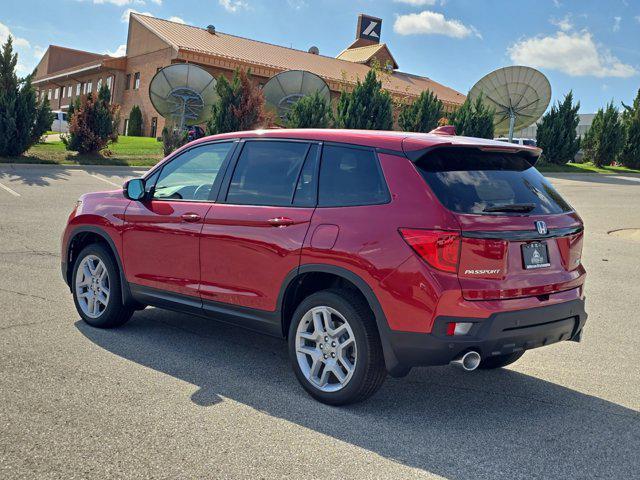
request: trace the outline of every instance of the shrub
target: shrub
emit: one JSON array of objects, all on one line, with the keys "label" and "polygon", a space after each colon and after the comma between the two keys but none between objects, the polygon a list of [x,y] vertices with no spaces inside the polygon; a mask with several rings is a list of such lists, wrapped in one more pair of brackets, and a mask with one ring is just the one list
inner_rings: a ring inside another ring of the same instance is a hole
[{"label": "shrub", "polygon": [[620,120],[618,109],[610,102],[605,109],[600,108],[594,117],[591,127],[588,130],[582,143],[584,151],[584,159],[599,167],[609,165],[617,159],[624,145],[624,132]]},{"label": "shrub", "polygon": [[401,130],[413,132],[428,132],[438,127],[440,119],[443,117],[443,104],[432,91],[423,91],[417,100],[411,104],[404,107],[399,114],[398,123]]},{"label": "shrub", "polygon": [[357,84],[351,92],[342,91],[337,106],[335,126],[341,128],[379,130],[391,130],[393,126],[393,113],[391,96],[388,92],[382,89],[382,82],[378,80],[376,73],[372,68],[367,74],[362,84],[358,79]]},{"label": "shrub", "polygon": [[263,93],[253,82],[249,73],[242,70],[235,70],[231,84],[222,74],[218,79],[216,88],[219,98],[212,108],[212,116],[207,125],[210,134],[215,134],[254,129],[268,120],[268,115],[265,111]]},{"label": "shrub", "polygon": [[580,148],[580,143],[577,133],[577,128],[579,121],[578,111],[580,106],[579,102],[574,105],[572,92],[570,91],[565,97],[563,101],[552,107],[549,112],[543,116],[537,130],[537,146],[543,149],[544,157],[547,162],[555,164],[564,164],[573,161]]},{"label": "shrub", "polygon": [[451,114],[450,119],[450,123],[455,126],[457,135],[492,139],[494,136],[494,110],[486,106],[483,101],[483,97],[481,93],[473,103],[468,96],[463,105]]},{"label": "shrub", "polygon": [[328,128],[333,120],[333,116],[330,103],[316,91],[312,95],[307,95],[295,102],[287,114],[285,123],[288,128]]},{"label": "shrub", "polygon": [[143,123],[142,113],[138,105],[134,105],[131,110],[129,116],[127,136],[142,136]]},{"label": "shrub", "polygon": [[40,139],[45,132],[50,129],[53,118],[48,100],[37,101],[35,90],[31,82],[32,75],[19,79],[16,74],[17,54],[13,53],[13,41],[10,35],[2,48],[2,52],[0,56],[0,156],[4,157],[21,155]]},{"label": "shrub", "polygon": [[108,143],[117,141],[117,123],[119,107],[108,102],[110,95],[108,87],[103,84],[96,99],[91,93],[82,98],[78,109],[74,113],[70,123],[68,136],[62,137],[67,149],[81,153],[95,153],[106,147]]},{"label": "shrub", "polygon": [[168,125],[163,128],[161,136],[163,144],[163,150],[164,156],[167,156],[180,147],[188,143],[188,132],[176,126]]},{"label": "shrub", "polygon": [[627,167],[636,169],[640,168],[640,88],[631,106],[624,105],[624,110],[622,116],[622,121],[625,132],[625,142],[620,155],[621,163]]}]

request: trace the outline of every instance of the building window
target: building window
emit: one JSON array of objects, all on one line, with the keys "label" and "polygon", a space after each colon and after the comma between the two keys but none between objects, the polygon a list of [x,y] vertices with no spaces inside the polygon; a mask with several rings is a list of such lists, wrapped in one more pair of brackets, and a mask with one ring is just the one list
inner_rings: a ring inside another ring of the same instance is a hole
[{"label": "building window", "polygon": [[87,93],[91,93],[92,91],[92,81],[88,81],[90,82],[87,82]]},{"label": "building window", "polygon": [[70,98],[72,97],[73,89],[73,88],[70,84],[67,89],[67,97]]},{"label": "building window", "polygon": [[76,86],[76,96],[79,96],[81,94],[81,90],[82,86],[81,83],[78,83]]},{"label": "building window", "polygon": [[156,117],[152,117],[151,122],[151,137],[154,138],[157,136],[157,124],[158,118]]},{"label": "building window", "polygon": [[129,119],[125,119],[124,122],[123,136],[127,136],[128,132],[128,129]]},{"label": "building window", "polygon": [[106,84],[111,92],[112,84],[113,77],[109,76],[106,80]]},{"label": "building window", "polygon": [[96,91],[99,92],[101,88],[102,84],[102,79],[98,79],[96,86]]},{"label": "building window", "polygon": [[125,90],[129,90],[130,89],[131,81],[131,74],[127,74],[126,77],[125,86]]},{"label": "building window", "polygon": [[140,86],[140,72],[136,72],[134,75],[134,84],[133,86],[134,90],[138,90]]},{"label": "building window", "polygon": [[57,87],[54,91],[54,98],[56,101],[59,97],[59,90]]},{"label": "building window", "polygon": [[51,100],[52,98],[52,93],[51,89],[49,89],[47,95],[48,100]]}]

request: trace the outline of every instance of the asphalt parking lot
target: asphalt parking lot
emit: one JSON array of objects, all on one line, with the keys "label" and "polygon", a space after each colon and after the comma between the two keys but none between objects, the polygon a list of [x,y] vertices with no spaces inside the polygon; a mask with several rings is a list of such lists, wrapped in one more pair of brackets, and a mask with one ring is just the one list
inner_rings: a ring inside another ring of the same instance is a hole
[{"label": "asphalt parking lot", "polygon": [[136,313],[130,322],[118,330],[96,330],[79,321],[69,292],[60,275],[59,243],[66,218],[81,193],[112,188],[137,173],[132,169],[96,167],[77,169],[48,166],[0,166],[0,478],[430,478],[474,479],[519,478],[638,478],[640,459],[640,239],[607,234],[611,230],[640,227],[640,176],[565,175],[551,180],[584,218],[587,233],[583,261],[589,273],[587,288],[589,318],[582,344],[567,342],[528,352],[519,362],[503,370],[466,373],[450,367],[416,369],[405,379],[388,379],[380,392],[366,403],[336,409],[315,402],[302,391],[291,372],[284,342],[207,320],[150,308]]}]

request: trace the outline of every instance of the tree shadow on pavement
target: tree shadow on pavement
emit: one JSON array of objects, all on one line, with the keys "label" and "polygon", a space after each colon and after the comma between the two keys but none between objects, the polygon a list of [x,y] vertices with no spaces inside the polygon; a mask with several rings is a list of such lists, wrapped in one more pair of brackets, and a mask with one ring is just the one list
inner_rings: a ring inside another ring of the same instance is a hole
[{"label": "tree shadow on pavement", "polygon": [[530,376],[506,369],[498,371],[479,371],[469,374],[450,367],[416,369],[405,379],[389,378],[381,390],[367,402],[340,408],[325,406],[311,399],[298,384],[290,368],[285,342],[206,319],[149,308],[136,314],[128,324],[118,330],[98,330],[80,321],[75,324],[79,331],[95,344],[116,355],[200,387],[189,400],[200,406],[211,408],[229,398],[265,413],[297,424],[411,467],[449,478],[464,479],[488,478],[573,477],[630,478],[637,474],[637,453],[640,447],[640,415],[631,409]]},{"label": "tree shadow on pavement", "polygon": [[28,186],[39,186],[43,187],[51,185],[51,181],[65,180],[69,180],[70,174],[68,170],[62,168],[52,167],[47,165],[28,167],[27,168],[0,163],[0,181],[7,182],[6,185],[10,187],[12,182],[20,182]]}]

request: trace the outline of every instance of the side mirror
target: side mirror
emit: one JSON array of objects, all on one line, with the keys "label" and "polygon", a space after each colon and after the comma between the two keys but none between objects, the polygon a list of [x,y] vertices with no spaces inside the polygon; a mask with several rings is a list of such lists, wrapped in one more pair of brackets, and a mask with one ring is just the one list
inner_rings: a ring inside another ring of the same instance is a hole
[{"label": "side mirror", "polygon": [[143,199],[145,195],[145,183],[144,179],[136,178],[128,181],[124,186],[124,194],[128,199],[137,201]]}]

